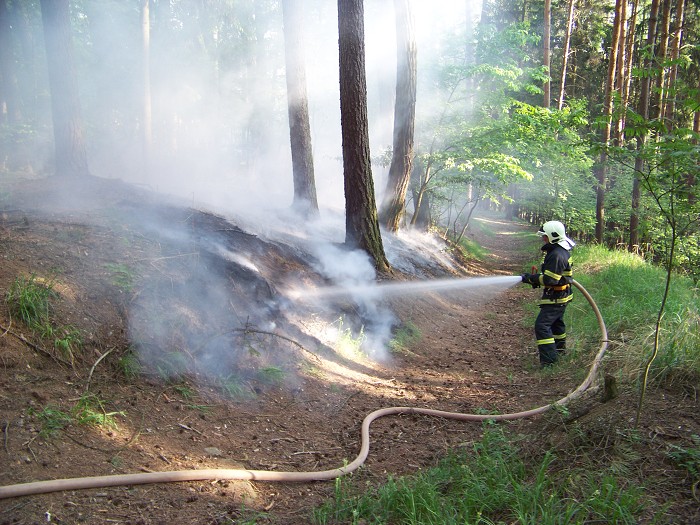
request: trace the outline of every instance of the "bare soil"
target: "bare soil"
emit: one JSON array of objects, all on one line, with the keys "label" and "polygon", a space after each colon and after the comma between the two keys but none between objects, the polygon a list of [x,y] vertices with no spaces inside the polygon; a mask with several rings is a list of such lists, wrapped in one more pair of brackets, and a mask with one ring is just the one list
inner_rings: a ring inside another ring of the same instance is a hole
[{"label": "bare soil", "polygon": [[[313,333],[311,307],[292,304],[280,292],[292,279],[309,287],[326,284],[307,252],[297,246],[265,240],[216,215],[160,202],[127,186],[105,181],[80,181],[75,186],[36,180],[7,189],[13,201],[0,215],[0,291],[4,297],[17,278],[25,277],[52,284],[51,318],[53,326],[78,328],[83,345],[64,352],[11,316],[4,301],[0,305],[0,486],[49,479],[184,469],[227,468],[313,472],[341,466],[359,453],[361,419],[375,409],[391,406],[418,406],[458,412],[514,412],[552,403],[574,388],[584,375],[585,361],[565,361],[551,372],[539,371],[531,327],[522,304],[537,296],[528,286],[514,286],[495,294],[425,293],[389,299],[399,326],[415,325],[421,336],[379,362],[361,355],[342,354]],[[70,491],[0,500],[0,524],[69,523],[109,524],[224,524],[257,516],[257,523],[309,524],[311,509],[334,496],[334,482],[288,483],[211,480]],[[699,523],[697,481],[667,457],[671,446],[691,448],[691,436],[700,434],[697,388],[686,384],[652,389],[638,436],[639,472],[628,473],[631,484],[653,480],[656,510],[667,504],[670,523]],[[372,426],[372,441],[367,463],[351,476],[360,486],[427,469],[449,450],[479,441],[482,425],[414,415],[378,419]],[[508,424],[530,436],[533,457],[549,445],[612,463],[636,411],[635,391],[620,384],[620,395],[604,404],[596,392],[566,415],[556,414]],[[539,253],[522,234],[529,226],[491,216],[481,216],[469,236],[488,251],[482,260],[459,261],[452,268],[438,261],[417,261],[414,276],[396,271],[382,280],[518,274]],[[49,435],[46,430],[47,407],[67,413],[85,399],[97,401],[97,412],[113,413],[115,426],[71,423]],[[73,197],[90,190],[91,204],[77,213]],[[346,319],[364,317],[351,304],[337,303]],[[127,374],[136,355],[143,367],[138,377]],[[207,292],[193,301],[192,290]],[[236,371],[217,376],[217,368]],[[229,354],[212,353],[229,347]]]}]

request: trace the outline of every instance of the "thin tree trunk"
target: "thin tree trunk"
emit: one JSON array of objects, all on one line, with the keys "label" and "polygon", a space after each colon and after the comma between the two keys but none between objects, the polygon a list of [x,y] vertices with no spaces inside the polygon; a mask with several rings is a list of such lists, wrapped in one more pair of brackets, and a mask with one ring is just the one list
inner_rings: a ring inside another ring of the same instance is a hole
[{"label": "thin tree trunk", "polygon": [[341,125],[346,211],[346,236],[345,243],[352,248],[360,248],[367,252],[374,261],[377,270],[385,271],[390,268],[384,252],[377,215],[369,145],[365,59],[363,0],[338,0],[339,56]]},{"label": "thin tree trunk", "polygon": [[142,58],[143,62],[142,66],[143,82],[143,121],[142,140],[143,168],[147,178],[150,174],[152,141],[152,105],[150,63],[150,0],[143,0],[141,14],[142,40]]},{"label": "thin tree trunk", "polygon": [[656,78],[655,88],[654,92],[658,94],[656,107],[657,111],[654,115],[661,120],[664,114],[664,109],[665,99],[667,95],[665,87],[666,85],[666,69],[663,64],[667,57],[668,49],[672,0],[663,0],[662,9],[662,21],[660,29],[660,34],[658,40],[658,52],[656,55],[657,62],[659,69],[659,73]]},{"label": "thin tree trunk", "polygon": [[[651,79],[651,70],[653,62],[655,37],[657,28],[659,0],[653,0],[651,4],[646,45],[649,54],[644,63],[644,69],[648,74],[642,75],[637,111],[646,121],[649,117],[649,110]],[[639,245],[639,208],[641,193],[639,175],[644,168],[644,161],[641,153],[646,143],[647,138],[646,133],[638,133],[636,138],[637,146],[637,155],[635,159],[635,176],[633,182],[631,201],[629,250],[635,250]]]},{"label": "thin tree trunk", "polygon": [[544,32],[543,39],[544,43],[543,56],[543,65],[546,69],[548,77],[544,85],[544,96],[543,107],[549,108],[551,103],[551,79],[550,62],[551,22],[551,0],[544,0]]},{"label": "thin tree trunk", "polygon": [[[624,75],[626,67],[626,42],[627,6],[627,2],[622,2],[620,6],[620,25],[618,41],[618,55],[616,63],[615,88],[621,95],[624,91],[624,87],[626,80]],[[618,116],[615,125],[615,132],[614,137],[615,145],[620,146],[624,143],[623,130],[624,120],[622,116]]]},{"label": "thin tree trunk", "polygon": [[674,127],[675,102],[675,86],[678,70],[677,58],[679,58],[682,41],[685,9],[685,0],[677,0],[675,19],[671,39],[671,43],[670,58],[672,63],[669,70],[667,86],[667,98],[664,107],[664,118],[668,128],[670,129]]},{"label": "thin tree trunk", "polygon": [[380,220],[388,230],[394,232],[398,230],[405,211],[405,200],[412,169],[416,97],[417,64],[416,59],[417,52],[413,32],[413,23],[409,0],[395,0],[397,51],[397,73],[393,141],[393,152],[384,199],[381,209]]},{"label": "thin tree trunk", "polygon": [[606,120],[602,134],[601,141],[604,147],[595,170],[595,175],[597,180],[596,197],[596,242],[603,243],[605,226],[604,205],[607,179],[607,154],[606,147],[610,144],[612,125],[613,101],[613,93],[615,86],[615,77],[619,47],[619,42],[621,31],[622,5],[625,0],[616,0],[616,4],[613,31],[605,90],[603,114]]},{"label": "thin tree trunk", "polygon": [[561,110],[564,104],[566,80],[569,56],[575,9],[575,0],[569,0],[569,6],[563,53],[563,58],[560,90],[558,102],[558,109]]},{"label": "thin tree trunk", "polygon": [[319,214],[316,190],[307,95],[303,29],[303,0],[285,0],[282,4],[284,26],[287,94],[294,190],[293,207],[306,216],[315,216]]}]

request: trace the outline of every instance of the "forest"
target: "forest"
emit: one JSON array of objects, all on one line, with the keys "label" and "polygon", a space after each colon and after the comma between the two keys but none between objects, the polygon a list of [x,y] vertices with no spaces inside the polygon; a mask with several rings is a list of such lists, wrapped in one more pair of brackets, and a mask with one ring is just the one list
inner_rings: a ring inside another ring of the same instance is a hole
[{"label": "forest", "polygon": [[[667,261],[673,245],[673,267],[694,274],[699,265],[697,189],[699,113],[698,2],[691,0],[584,1],[444,1],[428,7],[421,3],[367,1],[359,16],[329,2],[220,1],[112,2],[106,0],[42,2],[3,0],[0,4],[0,76],[2,169],[5,176],[95,176],[125,180],[231,212],[301,205],[328,212],[349,210],[347,240],[380,237],[372,212],[387,229],[434,228],[458,244],[467,228],[473,208],[484,201],[535,224],[556,217],[578,238],[632,251],[658,261]],[[338,56],[338,34],[344,19],[351,37]],[[344,168],[341,142],[358,158]],[[376,239],[366,247],[381,262]],[[341,127],[342,99],[349,121]],[[370,221],[352,221],[353,216],[368,213]]]},{"label": "forest", "polygon": [[[0,420],[4,442],[0,475],[10,482],[226,466],[257,472],[314,471],[349,463],[363,414],[389,402],[479,414],[484,425],[473,427],[404,414],[378,429],[368,465],[332,485],[224,481],[123,489],[12,499],[13,486],[0,487],[0,522],[75,521],[146,523],[184,518],[192,523],[693,523],[697,519],[700,461],[697,382],[700,365],[697,294],[700,271],[700,49],[700,0],[0,0],[0,284],[5,299],[0,312]],[[486,288],[461,298],[398,297],[385,301],[363,286],[493,275],[512,284],[538,254],[534,232],[548,220],[561,221],[575,242],[575,278],[593,293],[605,316],[609,337],[580,295],[571,307],[570,345],[560,364],[545,372],[533,366],[531,323],[535,310],[528,287],[510,288],[496,301]],[[558,406],[589,366],[601,335],[608,350],[597,385],[577,404]],[[534,407],[555,408],[540,423],[496,424],[488,416]],[[352,307],[330,293],[350,283],[355,286]],[[430,436],[430,446],[416,446],[408,436]]]}]

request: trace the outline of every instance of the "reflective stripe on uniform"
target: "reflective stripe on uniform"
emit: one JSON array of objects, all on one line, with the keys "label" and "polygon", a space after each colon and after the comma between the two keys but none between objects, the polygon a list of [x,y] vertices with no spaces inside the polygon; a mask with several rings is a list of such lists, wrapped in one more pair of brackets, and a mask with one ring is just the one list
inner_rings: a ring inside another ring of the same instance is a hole
[{"label": "reflective stripe on uniform", "polygon": [[544,274],[553,279],[557,281],[559,281],[562,277],[562,275],[557,274],[549,270],[544,270]]},{"label": "reflective stripe on uniform", "polygon": [[553,344],[555,343],[555,339],[552,337],[553,338],[549,338],[537,340],[537,345],[544,345]]},{"label": "reflective stripe on uniform", "polygon": [[563,304],[567,303],[573,299],[573,294],[572,294],[563,298],[557,299],[540,299],[538,303],[540,305],[550,305]]},{"label": "reflective stripe on uniform", "polygon": [[565,333],[563,334],[555,334],[554,337],[555,340],[561,340],[566,339],[566,335]]}]

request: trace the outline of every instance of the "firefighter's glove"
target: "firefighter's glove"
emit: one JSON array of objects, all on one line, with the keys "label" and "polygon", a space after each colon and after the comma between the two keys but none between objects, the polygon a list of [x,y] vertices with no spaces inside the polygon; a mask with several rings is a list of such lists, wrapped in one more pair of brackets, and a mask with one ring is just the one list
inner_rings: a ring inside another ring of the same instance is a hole
[{"label": "firefighter's glove", "polygon": [[538,274],[534,274],[526,273],[521,276],[523,284],[524,283],[526,283],[531,285],[534,290],[534,288],[538,288],[540,287],[539,276]]}]

